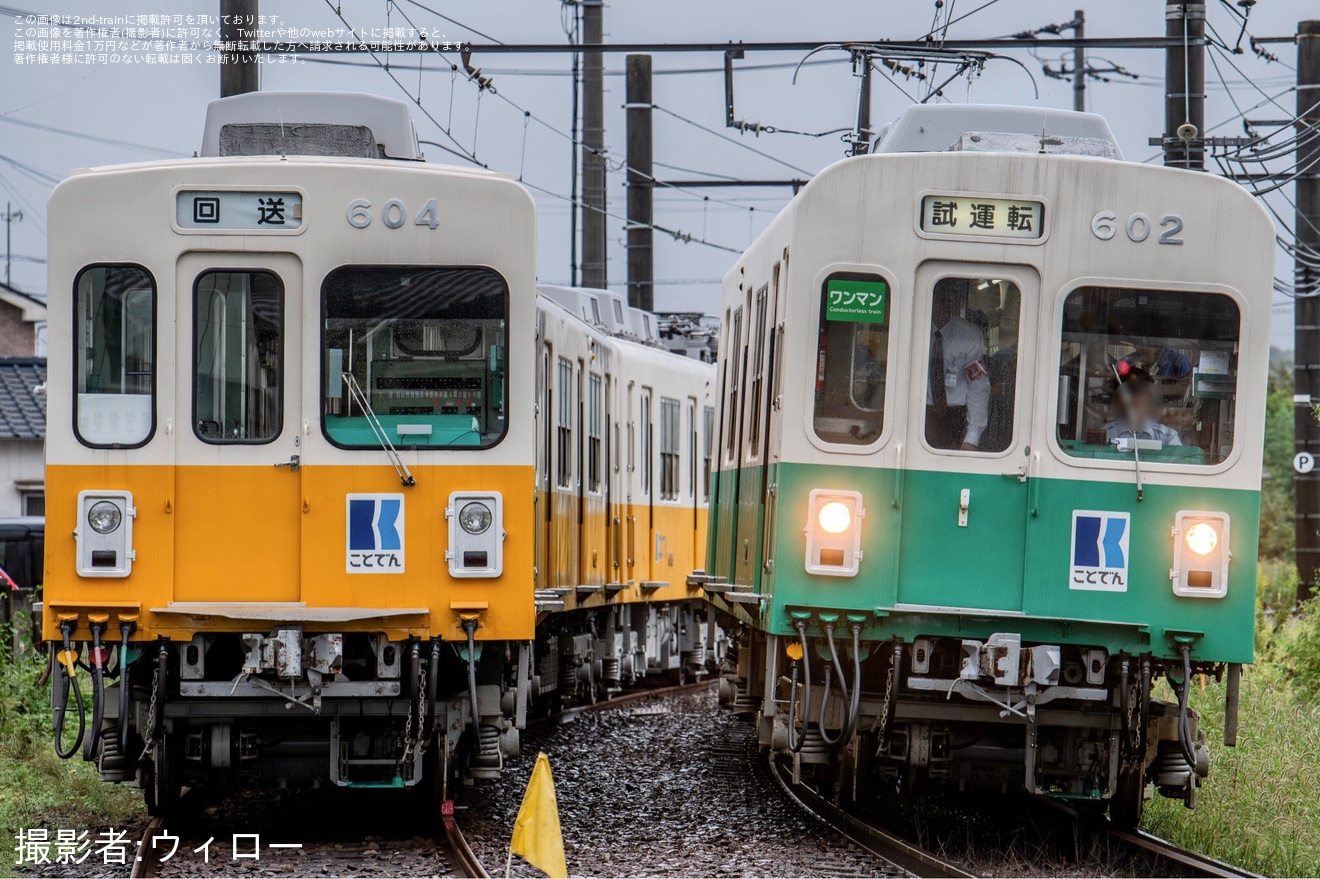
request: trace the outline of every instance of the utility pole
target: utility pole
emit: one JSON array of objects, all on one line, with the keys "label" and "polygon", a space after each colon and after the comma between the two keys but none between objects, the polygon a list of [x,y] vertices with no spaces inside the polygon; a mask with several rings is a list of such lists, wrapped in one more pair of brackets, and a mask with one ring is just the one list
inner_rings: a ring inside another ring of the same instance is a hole
[{"label": "utility pole", "polygon": [[220,64],[221,97],[257,91],[259,87],[258,72],[258,60],[255,46],[260,40],[260,31],[258,25],[258,0],[220,0],[221,31],[220,36],[224,48]]},{"label": "utility pole", "polygon": [[626,57],[627,222],[628,284],[628,301],[630,306],[648,311],[653,311],[653,280],[654,264],[653,245],[652,78],[652,57],[646,54],[633,54]]},{"label": "utility pole", "polygon": [[[583,219],[582,264],[582,285],[591,288],[605,288],[607,284],[606,168],[604,156],[603,81],[603,53],[586,52],[583,77],[582,188]],[[583,0],[584,45],[603,43],[603,0]]]},{"label": "utility pole", "polygon": [[11,270],[11,229],[13,223],[21,221],[23,217],[21,210],[16,212],[12,210],[10,202],[6,202],[6,210],[3,216],[6,226],[5,276],[5,284],[10,286]]},{"label": "utility pole", "polygon": [[1166,0],[1166,37],[1171,42],[1166,51],[1165,87],[1166,92],[1165,123],[1163,138],[1164,162],[1166,166],[1197,170],[1204,169],[1205,49],[1205,3],[1186,0]]},{"label": "utility pole", "polygon": [[[579,102],[581,91],[581,53],[574,52],[572,62],[571,138],[570,203],[570,286],[579,286],[578,243],[579,228],[578,219],[579,194],[578,189],[580,140],[579,142],[580,120]],[[580,5],[572,0],[565,0],[573,4],[573,24],[571,40],[575,45],[581,40],[581,18]]]},{"label": "utility pole", "polygon": [[[1304,136],[1320,122],[1320,30],[1320,20],[1299,21],[1297,36],[1297,125],[1295,237],[1298,254],[1320,252],[1320,141]],[[1320,425],[1313,408],[1320,395],[1320,271],[1300,255],[1295,258],[1294,400],[1295,406],[1295,452],[1320,456]],[[1299,575],[1298,602],[1313,596],[1320,560],[1320,469],[1303,474],[1294,468],[1296,561]]]},{"label": "utility pole", "polygon": [[[1085,84],[1087,72],[1086,61],[1086,54],[1084,46],[1080,44],[1074,48],[1073,71],[1073,110],[1080,112],[1085,112]],[[1075,16],[1072,28],[1074,36],[1078,41],[1084,39],[1084,25],[1085,21],[1084,10],[1075,10]]]},{"label": "utility pole", "polygon": [[853,53],[854,65],[861,64],[859,95],[855,138],[851,155],[861,155],[869,153],[872,133],[871,126],[871,58],[866,51]]}]

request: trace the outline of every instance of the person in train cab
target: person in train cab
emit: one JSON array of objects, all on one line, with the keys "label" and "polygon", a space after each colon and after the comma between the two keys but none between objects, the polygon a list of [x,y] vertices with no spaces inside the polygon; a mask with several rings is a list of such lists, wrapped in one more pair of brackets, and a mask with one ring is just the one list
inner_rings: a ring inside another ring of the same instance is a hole
[{"label": "person in train cab", "polygon": [[1123,437],[1132,437],[1138,439],[1157,440],[1165,446],[1181,446],[1181,439],[1177,431],[1159,421],[1160,407],[1154,378],[1144,369],[1132,366],[1124,359],[1116,364],[1117,377],[1110,382],[1114,399],[1118,405],[1120,417],[1104,425],[1106,442],[1111,444]]},{"label": "person in train cab", "polygon": [[860,407],[873,410],[883,409],[885,388],[884,384],[885,368],[884,358],[886,339],[881,333],[859,324],[855,333],[853,367],[853,400]]},{"label": "person in train cab", "polygon": [[959,303],[966,300],[967,280],[947,278],[936,283],[933,293],[931,340],[926,418],[926,439],[934,447],[948,449],[977,450],[988,422],[991,385],[984,361],[985,343],[981,330],[956,312]]}]

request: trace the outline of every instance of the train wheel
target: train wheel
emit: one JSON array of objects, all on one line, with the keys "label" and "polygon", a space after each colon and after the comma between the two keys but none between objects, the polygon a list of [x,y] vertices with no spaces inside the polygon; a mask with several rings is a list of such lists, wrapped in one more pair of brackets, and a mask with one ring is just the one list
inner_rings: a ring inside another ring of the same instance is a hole
[{"label": "train wheel", "polygon": [[1117,826],[1125,829],[1137,827],[1141,821],[1144,805],[1146,782],[1142,768],[1139,764],[1133,763],[1120,768],[1117,789],[1110,802],[1109,811],[1111,822]]}]

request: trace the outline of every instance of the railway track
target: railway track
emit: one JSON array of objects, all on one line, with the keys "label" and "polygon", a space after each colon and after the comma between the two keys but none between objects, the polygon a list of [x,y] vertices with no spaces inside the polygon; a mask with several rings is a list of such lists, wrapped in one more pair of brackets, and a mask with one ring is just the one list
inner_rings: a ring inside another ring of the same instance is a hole
[{"label": "railway track", "polygon": [[805,783],[795,782],[782,764],[772,755],[765,761],[769,774],[787,797],[804,811],[828,826],[853,844],[892,864],[908,876],[930,877],[930,879],[970,879],[973,875],[960,867],[893,834],[849,814]]},{"label": "railway track", "polygon": [[1109,836],[1125,844],[1133,846],[1155,855],[1190,871],[1191,875],[1211,877],[1257,877],[1257,874],[1180,847],[1168,841],[1141,830],[1124,830],[1108,827],[1107,832]]},{"label": "railway track", "polygon": [[[452,801],[439,805],[438,822],[442,832],[389,843],[370,836],[362,842],[345,843],[342,837],[314,839],[276,857],[250,861],[228,858],[218,842],[208,859],[207,874],[224,875],[223,865],[232,863],[235,872],[245,876],[307,875],[318,871],[336,875],[361,873],[365,864],[381,855],[399,863],[399,875],[433,875],[470,879],[489,879],[489,874],[467,840],[455,816]],[[216,837],[213,831],[195,829],[187,817],[172,819],[180,825],[180,833],[170,834],[167,819],[156,817],[149,822],[138,845],[130,875],[132,879],[178,875],[196,875],[203,865],[189,851],[199,840]],[[186,796],[180,801],[184,809],[174,814],[186,816],[194,811]],[[175,835],[182,841],[176,847]]]}]

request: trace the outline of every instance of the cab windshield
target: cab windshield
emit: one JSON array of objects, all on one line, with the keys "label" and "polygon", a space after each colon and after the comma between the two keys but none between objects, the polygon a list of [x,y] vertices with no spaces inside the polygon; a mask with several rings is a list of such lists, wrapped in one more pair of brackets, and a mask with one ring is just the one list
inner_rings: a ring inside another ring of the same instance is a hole
[{"label": "cab windshield", "polygon": [[1057,410],[1057,438],[1063,451],[1073,457],[1130,460],[1138,454],[1142,462],[1209,466],[1224,461],[1233,449],[1240,321],[1237,303],[1224,294],[1087,286],[1069,293],[1064,305]]},{"label": "cab windshield", "polygon": [[323,284],[322,402],[325,434],[337,445],[350,448],[381,448],[379,427],[392,445],[398,448],[484,448],[496,444],[505,434],[508,286],[500,275],[486,268],[350,267],[333,270]]}]

